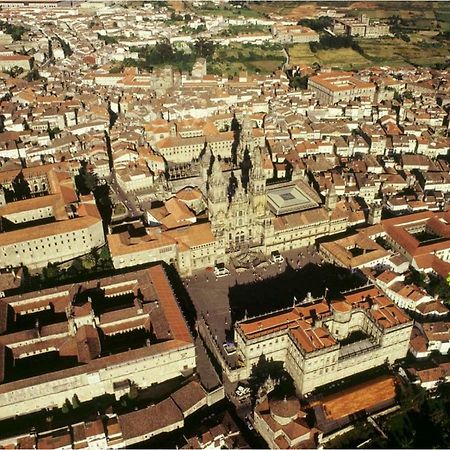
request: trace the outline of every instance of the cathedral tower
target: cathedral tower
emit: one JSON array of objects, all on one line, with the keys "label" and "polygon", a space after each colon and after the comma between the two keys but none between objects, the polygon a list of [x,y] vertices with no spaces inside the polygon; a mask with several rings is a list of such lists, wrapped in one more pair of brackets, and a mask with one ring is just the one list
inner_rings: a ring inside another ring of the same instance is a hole
[{"label": "cathedral tower", "polygon": [[331,187],[330,187],[326,196],[325,206],[328,211],[331,212],[336,208],[338,200],[338,197],[336,191],[335,186],[332,182]]},{"label": "cathedral tower", "polygon": [[252,163],[252,167],[249,178],[248,191],[254,216],[260,216],[265,213],[267,197],[266,196],[266,179],[263,168],[261,151],[259,148],[255,148],[251,155]]},{"label": "cathedral tower", "polygon": [[221,169],[220,163],[217,158],[215,158],[212,166],[211,175],[209,176],[208,197],[208,209],[210,222],[214,233],[222,233],[225,224],[226,214],[228,206],[227,189],[227,184]]},{"label": "cathedral tower", "polygon": [[253,151],[255,146],[253,134],[253,129],[251,120],[249,116],[245,115],[243,118],[242,125],[240,133],[240,139],[238,151],[238,163],[242,162],[244,158],[244,153],[246,149],[251,154]]}]

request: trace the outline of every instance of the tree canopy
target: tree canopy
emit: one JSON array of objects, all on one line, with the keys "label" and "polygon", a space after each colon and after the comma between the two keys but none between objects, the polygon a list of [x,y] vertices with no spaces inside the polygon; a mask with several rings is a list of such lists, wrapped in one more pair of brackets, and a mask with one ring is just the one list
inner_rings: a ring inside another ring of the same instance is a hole
[{"label": "tree canopy", "polygon": [[316,19],[300,19],[296,24],[301,25],[312,29],[316,31],[321,31],[329,27],[333,24],[333,18],[328,16],[323,16]]}]

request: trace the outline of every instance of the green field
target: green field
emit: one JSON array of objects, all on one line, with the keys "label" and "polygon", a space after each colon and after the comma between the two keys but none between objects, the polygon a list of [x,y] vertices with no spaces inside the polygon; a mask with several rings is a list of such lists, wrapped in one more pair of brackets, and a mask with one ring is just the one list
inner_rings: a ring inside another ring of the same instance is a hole
[{"label": "green field", "polygon": [[227,18],[234,17],[242,16],[250,18],[259,18],[263,17],[263,13],[253,9],[242,7],[244,8],[238,8],[231,6],[216,6],[211,3],[210,5],[205,5],[201,7],[194,7],[188,3],[185,3],[185,8],[183,12],[184,13],[191,11],[201,16],[206,15],[222,16]]},{"label": "green field", "polygon": [[274,71],[281,67],[285,59],[281,47],[267,47],[265,48],[251,45],[233,44],[226,47],[218,47],[213,56],[212,61],[208,61],[208,72],[217,74],[236,75],[242,70],[246,70],[250,73],[259,73],[266,74]]},{"label": "green field", "polygon": [[372,65],[371,61],[365,58],[351,48],[344,48],[329,50],[320,50],[314,54],[309,48],[309,44],[296,44],[288,49],[291,65],[312,65],[314,62],[327,67],[334,67],[347,70],[358,69]]},{"label": "green field", "polygon": [[371,61],[368,60],[362,56],[354,50],[350,48],[340,48],[342,49],[324,50],[317,51],[317,55],[319,60],[319,64],[329,67],[341,68],[345,70],[356,69],[360,69],[372,65]]},{"label": "green field", "polygon": [[309,44],[296,44],[288,48],[288,52],[290,56],[290,65],[300,65],[302,64],[311,65],[316,62],[319,63],[319,60],[317,54],[313,53],[310,48]]},{"label": "green field", "polygon": [[449,53],[449,44],[436,41],[431,37],[418,33],[411,36],[411,42],[406,42],[397,38],[385,38],[377,40],[371,40],[359,39],[358,42],[363,49],[367,58],[377,64],[398,66],[399,65],[410,64],[426,66],[444,62]]}]

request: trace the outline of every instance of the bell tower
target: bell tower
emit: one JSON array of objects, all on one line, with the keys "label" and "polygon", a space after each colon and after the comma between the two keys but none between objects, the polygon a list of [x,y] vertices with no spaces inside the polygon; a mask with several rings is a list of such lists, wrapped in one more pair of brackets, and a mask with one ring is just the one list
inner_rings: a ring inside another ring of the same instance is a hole
[{"label": "bell tower", "polygon": [[208,209],[209,219],[211,223],[212,230],[214,234],[223,232],[228,205],[227,190],[227,184],[224,176],[222,172],[219,160],[216,157],[213,163],[211,173],[208,180]]},{"label": "bell tower", "polygon": [[249,178],[248,191],[254,216],[260,216],[265,213],[267,197],[266,196],[266,179],[263,168],[261,150],[256,147],[252,153],[252,166]]},{"label": "bell tower", "polygon": [[253,129],[251,120],[249,116],[245,115],[243,118],[241,130],[240,134],[240,138],[238,156],[238,162],[242,162],[244,158],[244,153],[246,148],[251,155],[255,146],[254,144]]},{"label": "bell tower", "polygon": [[336,208],[338,200],[338,198],[334,184],[331,184],[331,187],[330,187],[326,196],[325,206],[328,211],[331,212]]},{"label": "bell tower", "polygon": [[381,222],[382,214],[382,206],[380,202],[376,201],[370,205],[368,219],[368,223],[369,225],[373,225],[377,224]]}]

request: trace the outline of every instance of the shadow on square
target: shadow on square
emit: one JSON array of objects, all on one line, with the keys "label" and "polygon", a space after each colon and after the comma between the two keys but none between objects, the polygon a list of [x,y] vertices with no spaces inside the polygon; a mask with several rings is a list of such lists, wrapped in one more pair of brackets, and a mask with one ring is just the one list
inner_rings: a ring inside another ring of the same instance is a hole
[{"label": "shadow on square", "polygon": [[300,302],[307,297],[308,293],[317,298],[323,296],[328,287],[327,299],[338,298],[341,292],[362,286],[368,281],[360,272],[354,272],[329,264],[316,265],[308,264],[297,270],[288,265],[284,272],[272,278],[243,285],[237,284],[229,288],[229,299],[233,323],[244,318],[245,314],[250,317],[267,313],[292,306],[294,297]]}]

